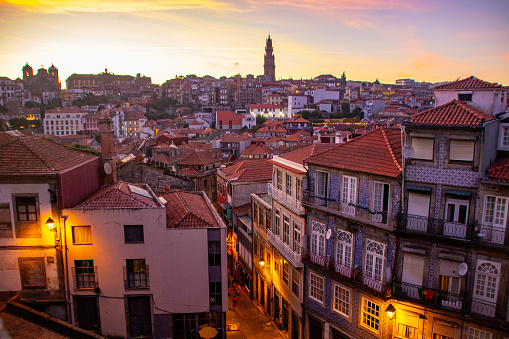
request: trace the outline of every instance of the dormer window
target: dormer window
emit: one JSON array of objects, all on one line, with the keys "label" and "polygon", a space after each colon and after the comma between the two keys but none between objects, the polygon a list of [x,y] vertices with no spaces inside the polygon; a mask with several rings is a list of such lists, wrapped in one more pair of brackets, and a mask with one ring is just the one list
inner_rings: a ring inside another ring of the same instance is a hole
[{"label": "dormer window", "polygon": [[471,102],[472,100],[472,95],[471,93],[465,94],[460,94],[462,93],[458,94],[458,101],[464,101]]}]

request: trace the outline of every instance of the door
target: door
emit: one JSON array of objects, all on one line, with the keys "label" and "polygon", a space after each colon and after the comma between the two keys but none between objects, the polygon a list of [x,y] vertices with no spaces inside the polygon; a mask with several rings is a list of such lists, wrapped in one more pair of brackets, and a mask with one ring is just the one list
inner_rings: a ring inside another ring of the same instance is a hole
[{"label": "door", "polygon": [[311,317],[309,317],[309,334],[308,338],[311,339],[319,339],[323,338],[323,324],[317,320]]},{"label": "door", "polygon": [[428,220],[430,204],[430,195],[413,192],[409,192],[408,199],[408,212],[406,228],[412,230],[423,232],[427,232],[428,228]]},{"label": "door", "polygon": [[151,300],[150,296],[139,296],[135,297],[127,297],[128,309],[128,319],[129,337],[148,337],[152,335],[151,305]]},{"label": "door", "polygon": [[419,297],[418,289],[422,286],[423,279],[424,265],[424,257],[425,256],[406,252],[404,254],[403,266],[402,279],[402,291],[408,296],[417,300]]},{"label": "door", "polygon": [[448,198],[446,201],[446,206],[444,226],[443,234],[446,235],[458,238],[465,238],[466,234],[466,226],[468,219],[468,200],[462,200],[458,199]]},{"label": "door", "polygon": [[100,326],[98,312],[98,306],[96,297],[76,297],[75,301],[76,303],[76,310],[77,314],[76,316],[79,327],[86,330],[96,331],[100,331]]}]

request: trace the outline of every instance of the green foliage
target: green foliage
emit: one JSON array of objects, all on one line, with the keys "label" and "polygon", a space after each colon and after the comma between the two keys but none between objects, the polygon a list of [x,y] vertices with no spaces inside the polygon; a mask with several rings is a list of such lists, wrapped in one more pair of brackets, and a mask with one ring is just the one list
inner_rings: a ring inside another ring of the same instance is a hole
[{"label": "green foliage", "polygon": [[159,98],[152,100],[147,106],[148,110],[152,112],[162,113],[169,109],[175,109],[177,102],[176,100],[169,98]]},{"label": "green foliage", "polygon": [[317,110],[315,110],[311,112],[310,119],[315,120],[319,119],[323,119],[323,116],[321,112]]},{"label": "green foliage", "polygon": [[28,120],[25,118],[15,118],[9,120],[9,124],[13,127],[17,129],[30,128],[39,128],[41,124],[39,120]]},{"label": "green foliage", "polygon": [[350,112],[350,104],[348,102],[345,102],[341,103],[341,112],[342,112],[344,117],[345,117],[349,116]]},{"label": "green foliage", "polygon": [[65,145],[65,147],[69,149],[78,151],[91,154],[98,156],[101,156],[101,153],[87,145],[83,145],[79,143],[77,143],[73,144]]},{"label": "green foliage", "polygon": [[352,111],[351,116],[358,118],[356,119],[358,120],[362,120],[364,118],[364,114],[363,110],[359,107],[357,107]]},{"label": "green foliage", "polygon": [[25,103],[25,108],[32,108],[39,107],[40,109],[41,105],[39,103],[32,101],[28,101],[26,102]]},{"label": "green foliage", "polygon": [[310,118],[311,113],[309,111],[305,110],[303,111],[300,112],[300,113],[302,117],[303,118],[307,120],[311,119]]},{"label": "green foliage", "polygon": [[85,97],[76,99],[72,102],[72,105],[75,105],[81,108],[82,106],[86,105],[90,106],[94,106],[98,105],[105,104],[108,102],[108,98],[105,96],[96,96],[91,93],[87,93]]},{"label": "green foliage", "polygon": [[257,115],[256,118],[256,124],[258,125],[262,125],[265,121],[266,123],[266,118],[261,115]]}]

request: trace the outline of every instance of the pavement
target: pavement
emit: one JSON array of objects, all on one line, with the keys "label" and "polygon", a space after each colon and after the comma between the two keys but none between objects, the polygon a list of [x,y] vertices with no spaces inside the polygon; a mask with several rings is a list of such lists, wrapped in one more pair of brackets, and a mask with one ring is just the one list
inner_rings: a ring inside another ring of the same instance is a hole
[{"label": "pavement", "polygon": [[227,326],[230,324],[239,324],[239,331],[234,331],[231,330],[227,331],[227,338],[240,339],[256,338],[259,339],[280,339],[285,337],[275,326],[270,320],[268,316],[256,306],[249,296],[249,292],[242,286],[238,286],[237,289],[238,297],[237,307],[234,310],[233,303],[233,299],[235,296],[232,288],[230,287],[228,291],[228,309],[226,317]]}]

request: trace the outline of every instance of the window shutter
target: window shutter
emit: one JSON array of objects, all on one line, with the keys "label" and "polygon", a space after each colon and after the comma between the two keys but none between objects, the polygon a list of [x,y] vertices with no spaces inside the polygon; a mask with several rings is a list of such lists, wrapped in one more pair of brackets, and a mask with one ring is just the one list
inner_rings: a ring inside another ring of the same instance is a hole
[{"label": "window shutter", "polygon": [[412,140],[412,146],[414,149],[414,154],[412,158],[416,159],[429,160],[433,160],[434,139],[428,138],[423,138],[413,137]]},{"label": "window shutter", "polygon": [[474,141],[458,140],[450,140],[450,160],[463,161],[473,161],[474,149]]}]

